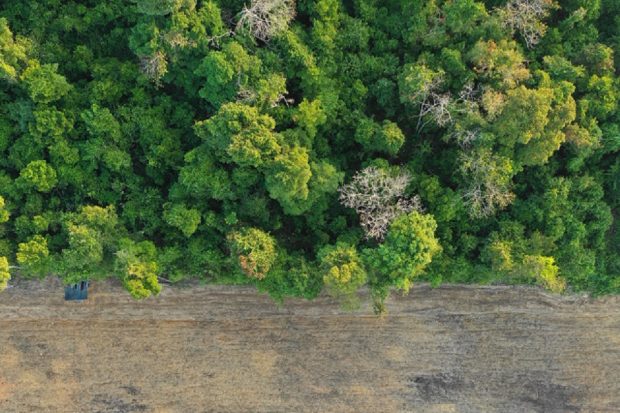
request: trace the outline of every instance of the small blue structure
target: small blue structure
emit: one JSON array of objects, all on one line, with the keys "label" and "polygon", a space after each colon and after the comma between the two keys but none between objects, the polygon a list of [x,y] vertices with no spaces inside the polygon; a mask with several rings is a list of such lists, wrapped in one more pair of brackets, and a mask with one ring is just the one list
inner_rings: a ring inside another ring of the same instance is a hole
[{"label": "small blue structure", "polygon": [[88,291],[89,281],[82,281],[75,284],[65,286],[65,300],[83,300],[87,299],[88,295]]}]

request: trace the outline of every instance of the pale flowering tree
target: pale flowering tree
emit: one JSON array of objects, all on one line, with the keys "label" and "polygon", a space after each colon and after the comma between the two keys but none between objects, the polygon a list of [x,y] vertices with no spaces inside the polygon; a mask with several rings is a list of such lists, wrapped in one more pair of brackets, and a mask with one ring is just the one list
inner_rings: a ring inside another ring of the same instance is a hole
[{"label": "pale flowering tree", "polygon": [[419,196],[407,197],[404,193],[411,179],[410,174],[402,173],[395,175],[381,169],[373,167],[367,167],[356,174],[351,182],[339,188],[339,199],[342,204],[355,210],[359,215],[360,223],[367,237],[379,240],[383,239],[392,221],[401,215],[415,210],[422,211],[422,205]]}]

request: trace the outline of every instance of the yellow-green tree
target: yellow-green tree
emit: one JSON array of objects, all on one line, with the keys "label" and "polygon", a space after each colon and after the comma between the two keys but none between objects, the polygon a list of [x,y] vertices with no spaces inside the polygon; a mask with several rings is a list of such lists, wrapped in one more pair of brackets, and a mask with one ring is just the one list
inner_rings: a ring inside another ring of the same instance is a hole
[{"label": "yellow-green tree", "polygon": [[256,279],[263,279],[269,272],[276,259],[277,254],[276,243],[271,235],[257,228],[244,228],[238,231],[231,232],[227,238],[232,259],[239,270],[248,277]]},{"label": "yellow-green tree", "polygon": [[340,300],[345,308],[355,308],[358,304],[358,299],[356,294],[359,288],[365,284],[367,280],[367,274],[361,258],[358,254],[356,248],[345,243],[338,243],[335,245],[328,245],[319,250],[317,257],[321,271],[323,275],[323,282],[329,294]]},{"label": "yellow-green tree", "polygon": [[0,292],[5,289],[6,289],[8,281],[9,281],[11,277],[10,278],[9,266],[7,258],[5,257],[0,256]]}]

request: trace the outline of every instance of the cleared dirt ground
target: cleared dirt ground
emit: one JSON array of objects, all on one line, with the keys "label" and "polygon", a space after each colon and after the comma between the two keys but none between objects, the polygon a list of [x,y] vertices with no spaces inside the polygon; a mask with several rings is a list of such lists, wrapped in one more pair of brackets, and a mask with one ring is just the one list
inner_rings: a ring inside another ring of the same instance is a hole
[{"label": "cleared dirt ground", "polygon": [[407,296],[390,299],[388,316],[377,318],[366,307],[355,313],[344,313],[327,297],[311,302],[290,299],[281,308],[249,288],[216,287],[166,288],[159,298],[135,303],[117,285],[102,283],[91,286],[90,299],[83,303],[64,303],[61,285],[53,279],[42,284],[20,284],[0,294],[0,412],[7,412],[378,412],[499,412],[620,412],[620,297],[592,300],[581,296],[557,297],[533,288],[445,286],[434,290],[419,285]]}]

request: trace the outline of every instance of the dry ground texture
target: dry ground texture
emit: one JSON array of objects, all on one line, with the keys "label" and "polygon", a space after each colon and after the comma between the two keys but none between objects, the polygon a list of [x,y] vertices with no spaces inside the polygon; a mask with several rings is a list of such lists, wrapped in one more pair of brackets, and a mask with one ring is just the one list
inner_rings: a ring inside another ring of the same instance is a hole
[{"label": "dry ground texture", "polygon": [[280,308],[250,288],[216,286],[166,289],[158,298],[136,303],[116,285],[105,282],[92,284],[89,300],[83,303],[64,303],[59,281],[52,280],[37,284],[20,284],[0,294],[0,413],[71,412],[223,412],[473,412],[477,413],[544,412],[620,412],[620,297],[593,300],[582,296],[557,297],[534,288],[445,286],[438,289],[418,286],[406,297],[395,297],[389,301],[389,316],[375,318],[366,307],[355,313],[344,313],[327,297],[315,301],[289,300]]}]

